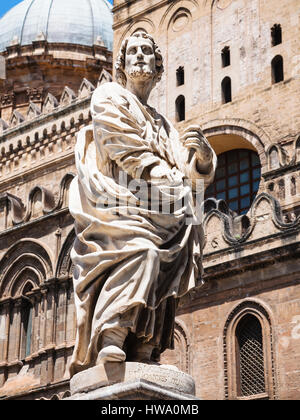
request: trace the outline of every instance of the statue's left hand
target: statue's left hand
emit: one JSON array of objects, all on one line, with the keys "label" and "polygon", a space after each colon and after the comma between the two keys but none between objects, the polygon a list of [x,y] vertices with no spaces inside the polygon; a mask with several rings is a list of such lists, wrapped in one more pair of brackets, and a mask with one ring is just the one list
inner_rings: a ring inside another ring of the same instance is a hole
[{"label": "statue's left hand", "polygon": [[195,149],[195,150],[204,148],[202,147],[204,146],[208,147],[207,146],[204,135],[200,127],[195,125],[196,126],[191,126],[186,129],[181,138],[181,140],[185,147],[189,149]]},{"label": "statue's left hand", "polygon": [[190,150],[196,152],[198,163],[207,164],[211,163],[213,157],[213,153],[200,127],[198,126],[189,126],[185,131],[181,139],[184,146]]}]

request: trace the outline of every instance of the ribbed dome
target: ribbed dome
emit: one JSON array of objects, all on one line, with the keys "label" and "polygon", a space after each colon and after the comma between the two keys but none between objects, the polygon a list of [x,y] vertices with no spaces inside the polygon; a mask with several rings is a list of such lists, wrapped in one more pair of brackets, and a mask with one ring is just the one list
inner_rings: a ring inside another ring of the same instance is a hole
[{"label": "ribbed dome", "polygon": [[6,13],[0,21],[0,51],[5,50],[7,46],[17,42],[23,45],[27,45],[38,39],[45,39],[49,42],[56,42],[67,43],[91,46],[97,42],[99,35],[108,49],[112,50],[113,35],[112,26],[113,21],[111,11],[112,7],[107,0],[24,0]]}]

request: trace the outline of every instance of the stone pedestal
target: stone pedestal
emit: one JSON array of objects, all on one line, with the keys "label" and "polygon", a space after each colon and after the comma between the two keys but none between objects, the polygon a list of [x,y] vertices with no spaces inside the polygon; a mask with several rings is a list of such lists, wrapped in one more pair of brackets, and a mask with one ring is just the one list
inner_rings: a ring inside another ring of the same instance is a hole
[{"label": "stone pedestal", "polygon": [[67,400],[195,400],[195,384],[192,377],[178,370],[172,366],[166,365],[150,365],[141,363],[129,362],[123,363],[107,363],[104,365],[99,365],[77,374],[72,378],[70,383],[71,397]]}]

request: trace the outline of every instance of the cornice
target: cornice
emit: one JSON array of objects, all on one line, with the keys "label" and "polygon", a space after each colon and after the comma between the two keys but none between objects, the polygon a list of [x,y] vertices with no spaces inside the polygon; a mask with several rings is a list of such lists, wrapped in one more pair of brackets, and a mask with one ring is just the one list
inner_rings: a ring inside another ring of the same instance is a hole
[{"label": "cornice", "polygon": [[9,189],[13,185],[18,183],[21,181],[28,180],[29,178],[33,179],[37,177],[41,177],[43,173],[47,173],[50,168],[60,169],[58,168],[68,166],[75,164],[75,156],[73,150],[68,153],[61,156],[54,156],[54,158],[32,168],[27,169],[29,170],[24,169],[21,173],[15,174],[0,181],[0,191],[4,191]]},{"label": "cornice", "polygon": [[90,104],[91,96],[83,99],[78,99],[72,103],[63,107],[60,107],[46,114],[42,114],[33,120],[29,121],[25,121],[21,124],[16,127],[8,128],[0,137],[0,144],[4,143],[12,137],[16,137],[27,133],[32,131],[37,127],[42,128],[40,127],[50,122],[55,122],[55,120],[63,116],[71,114],[78,110],[89,108]]},{"label": "cornice", "polygon": [[0,239],[4,239],[6,237],[10,235],[14,235],[17,231],[23,230],[30,229],[37,224],[42,223],[44,223],[53,218],[54,218],[67,215],[71,217],[69,211],[69,210],[66,206],[65,208],[58,210],[55,211],[51,213],[40,217],[18,225],[9,228],[0,232]]}]

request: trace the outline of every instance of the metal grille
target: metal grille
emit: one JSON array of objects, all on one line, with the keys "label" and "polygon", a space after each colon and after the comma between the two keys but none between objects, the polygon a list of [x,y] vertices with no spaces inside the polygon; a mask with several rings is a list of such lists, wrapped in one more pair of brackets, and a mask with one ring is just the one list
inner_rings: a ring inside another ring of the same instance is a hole
[{"label": "metal grille", "polygon": [[231,210],[239,214],[246,214],[256,196],[259,189],[261,174],[261,166],[259,157],[257,153],[246,149],[235,149],[218,155],[218,165],[215,176],[215,181],[206,189],[205,198],[215,197],[218,200],[225,200]]},{"label": "metal grille", "polygon": [[257,318],[248,314],[247,316],[242,319],[237,329],[237,339],[239,346],[239,360],[240,364],[239,368],[240,376],[240,390],[242,396],[247,396],[259,394],[265,392],[265,379],[264,364],[263,343],[261,326]]}]

